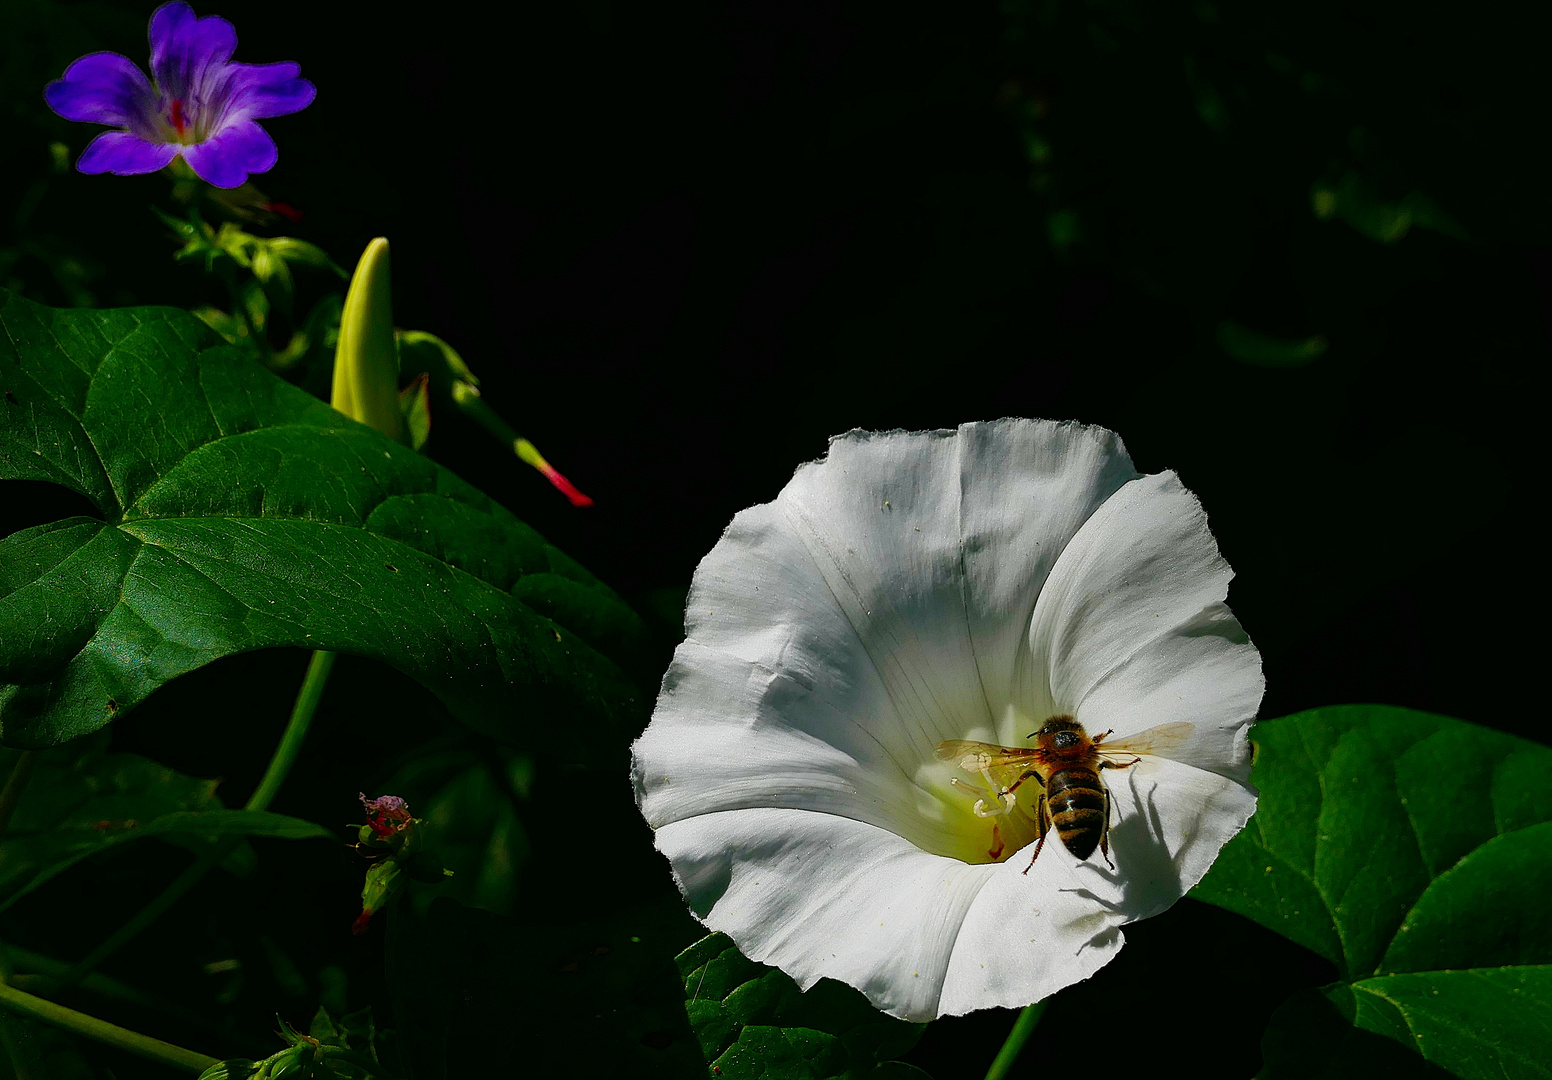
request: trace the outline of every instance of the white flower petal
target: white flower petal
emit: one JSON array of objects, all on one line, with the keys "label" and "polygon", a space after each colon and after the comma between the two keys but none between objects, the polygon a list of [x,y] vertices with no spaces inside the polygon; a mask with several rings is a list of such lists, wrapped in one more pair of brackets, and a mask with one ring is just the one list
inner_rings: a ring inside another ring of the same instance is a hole
[{"label": "white flower petal", "polygon": [[940,1014],[956,1015],[987,1007],[1021,1007],[1092,975],[1118,952],[1124,940],[1118,928],[1132,918],[1097,901],[1091,890],[1099,875],[1091,863],[1079,863],[1052,834],[1033,868],[1024,873],[1030,859],[1027,852],[998,865],[962,922],[948,969],[939,1008]]},{"label": "white flower petal", "polygon": [[[1171,474],[1139,478],[1112,432],[1040,421],[1004,421],[939,432],[853,433],[835,440],[825,461],[802,467],[774,502],[741,512],[697,570],[687,607],[687,638],[676,653],[650,726],[632,750],[638,801],[695,912],[754,959],[781,967],[805,986],[826,975],[859,986],[880,1009],[917,1019],[995,1005],[1024,1005],[1091,974],[1121,947],[1120,925],[1164,909],[1192,885],[1253,809],[1245,730],[1263,690],[1258,656],[1223,603],[1230,575],[1196,502]],[[1103,772],[1113,798],[1112,871],[1098,855],[1079,861],[1050,833],[1037,865],[1025,876],[1033,809],[1020,800],[1009,818],[983,813],[1014,798],[935,758],[940,740],[973,739],[1020,747],[1031,729],[1056,712],[1074,712],[1093,735],[1113,727],[1116,740],[1160,724],[1190,721],[1193,738],[1131,768]]]},{"label": "white flower petal", "polygon": [[1053,832],[1032,868],[1027,849],[999,866],[966,915],[955,944],[938,1010],[946,1015],[995,1006],[1020,1007],[1088,977],[1110,960],[1125,941],[1119,927],[1166,910],[1202,878],[1224,843],[1242,828],[1255,809],[1255,795],[1235,782],[1174,761],[1154,760],[1132,769],[1104,773],[1114,806],[1110,842],[1116,869],[1112,871],[1097,857],[1082,862],[1066,851]]},{"label": "white flower petal", "polygon": [[1073,424],[1003,420],[996,423],[965,425],[959,429],[961,514],[969,630],[978,664],[979,680],[998,726],[990,741],[1018,745],[1028,733],[1020,718],[1008,717],[1009,706],[1039,722],[1053,712],[1046,675],[1036,667],[1026,644],[1026,629],[1054,562],[1091,515],[1137,474],[1118,437],[1106,429]]},{"label": "white flower petal", "polygon": [[753,808],[793,808],[818,811],[880,826],[924,849],[950,851],[964,844],[950,826],[943,803],[917,786],[908,772],[873,741],[854,715],[835,708],[813,687],[797,682],[791,672],[777,672],[689,641],[681,646],[664,684],[653,722],[633,748],[635,782],[641,811],[654,828],[698,815]]},{"label": "white flower petal", "polygon": [[[1173,472],[1142,477],[1122,487],[1087,520],[1060,555],[1036,604],[1028,638],[1036,664],[1048,671],[1052,697],[1058,710],[1075,714],[1097,685],[1144,649],[1193,630],[1208,613],[1220,610],[1233,572],[1219,553],[1198,500],[1181,486]],[[1123,726],[1110,716],[1078,719],[1102,724],[1122,738],[1163,720],[1139,716],[1132,718],[1137,727]]]},{"label": "white flower petal", "polygon": [[1115,824],[1111,828],[1111,842],[1117,871],[1106,876],[1110,892],[1096,887],[1093,891],[1102,898],[1113,896],[1113,903],[1133,921],[1159,913],[1177,901],[1203,877],[1224,844],[1242,829],[1255,809],[1257,798],[1251,789],[1228,778],[1172,760],[1145,759],[1142,765],[1123,771],[1107,770],[1104,775],[1113,800]]},{"label": "white flower petal", "polygon": [[653,827],[690,815],[755,806],[816,809],[889,828],[925,849],[973,857],[984,845],[950,831],[941,799],[919,787],[919,770],[945,738],[1022,739],[1010,705],[1033,696],[1043,720],[1046,681],[1029,666],[1024,631],[1046,573],[1063,547],[1097,506],[1136,474],[1117,437],[1104,429],[1043,421],[1002,421],[937,432],[855,433],[833,440],[826,460],[802,467],[775,502],[741,512],[697,570],[686,610],[687,636],[665,678],[654,723],[633,750],[638,801]]},{"label": "white flower petal", "polygon": [[1154,726],[1185,721],[1194,725],[1191,740],[1166,752],[1168,758],[1228,777],[1248,787],[1251,763],[1246,729],[1255,717],[1265,688],[1260,656],[1226,606],[1215,602],[1169,633],[1153,639],[1095,684],[1074,711],[1089,731],[1137,732]]},{"label": "white flower petal", "polygon": [[668,857],[691,908],[710,928],[729,934],[751,960],[778,965],[804,989],[827,976],[860,988],[879,1009],[906,1019],[929,1020],[939,1014],[938,1001],[960,924],[985,882],[1006,867],[995,864],[971,866],[954,859],[930,855],[883,829],[827,815],[795,810],[745,810],[697,817],[663,826],[656,831],[656,845]]}]

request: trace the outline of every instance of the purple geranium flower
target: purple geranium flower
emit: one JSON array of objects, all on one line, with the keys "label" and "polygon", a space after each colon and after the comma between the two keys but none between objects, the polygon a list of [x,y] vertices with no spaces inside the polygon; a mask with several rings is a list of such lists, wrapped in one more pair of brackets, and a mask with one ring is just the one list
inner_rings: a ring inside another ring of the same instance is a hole
[{"label": "purple geranium flower", "polygon": [[317,89],[299,76],[300,68],[294,61],[261,65],[230,62],[237,40],[233,24],[215,15],[197,19],[189,5],[178,0],[158,7],[149,21],[153,83],[128,57],[106,51],[82,56],[44,90],[47,104],[65,119],[105,124],[121,129],[100,134],[87,147],[76,164],[81,173],[143,174],[160,170],[180,154],[197,175],[218,188],[236,188],[251,174],[272,169],[278,157],[277,146],[256,120],[298,112],[313,101]]}]

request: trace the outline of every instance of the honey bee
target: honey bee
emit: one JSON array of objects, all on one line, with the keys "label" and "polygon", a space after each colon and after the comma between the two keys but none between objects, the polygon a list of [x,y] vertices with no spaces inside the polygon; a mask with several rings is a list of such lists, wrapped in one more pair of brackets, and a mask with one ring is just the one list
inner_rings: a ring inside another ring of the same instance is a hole
[{"label": "honey bee", "polygon": [[1097,847],[1113,870],[1107,847],[1110,824],[1110,794],[1100,774],[1103,769],[1127,769],[1140,763],[1142,755],[1160,754],[1186,742],[1194,727],[1187,721],[1161,725],[1113,743],[1104,743],[1111,730],[1090,739],[1081,724],[1069,715],[1055,715],[1028,737],[1037,740],[1034,747],[1009,747],[976,741],[950,740],[937,744],[937,756],[968,773],[983,777],[999,805],[985,810],[986,800],[977,800],[974,810],[979,817],[993,817],[1011,812],[1017,800],[1016,791],[1030,779],[1040,788],[1035,814],[1038,838],[1026,874],[1034,867],[1052,823],[1066,848],[1079,859],[1088,859]]}]

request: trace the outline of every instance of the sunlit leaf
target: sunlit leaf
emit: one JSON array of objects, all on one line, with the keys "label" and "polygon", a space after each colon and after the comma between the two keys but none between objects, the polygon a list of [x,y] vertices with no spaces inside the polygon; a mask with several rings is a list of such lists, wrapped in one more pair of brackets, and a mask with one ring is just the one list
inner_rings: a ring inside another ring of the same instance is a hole
[{"label": "sunlit leaf", "polygon": [[894,1060],[911,1049],[926,1027],[879,1014],[854,988],[825,979],[805,993],[784,972],[747,960],[725,935],[713,934],[683,952],[677,959],[683,977],[688,1014],[705,1058],[719,1077],[731,1079],[765,1077],[771,1080],[841,1078],[925,1077],[922,1071]]},{"label": "sunlit leaf", "polygon": [[99,728],[171,679],[233,652],[294,645],[354,653],[394,665],[436,693],[459,719],[502,740],[521,742],[533,717],[562,717],[624,738],[644,717],[659,662],[645,653],[643,624],[618,597],[494,502],[433,463],[363,427],[260,369],[190,314],[170,309],[52,310],[0,293],[0,479],[44,481],[70,488],[90,501],[100,517],[76,517],[23,530],[0,541],[0,738],[12,746],[48,746]]},{"label": "sunlit leaf", "polygon": [[1269,1079],[1317,1074],[1325,1068],[1384,1070],[1397,1062],[1432,1063],[1465,1078],[1552,1075],[1544,1049],[1552,1032],[1552,905],[1552,748],[1453,719],[1385,706],[1350,706],[1315,710],[1256,725],[1257,758],[1253,778],[1261,793],[1257,813],[1191,895],[1245,915],[1333,961],[1343,981],[1295,996],[1275,1015],[1264,1042]]}]

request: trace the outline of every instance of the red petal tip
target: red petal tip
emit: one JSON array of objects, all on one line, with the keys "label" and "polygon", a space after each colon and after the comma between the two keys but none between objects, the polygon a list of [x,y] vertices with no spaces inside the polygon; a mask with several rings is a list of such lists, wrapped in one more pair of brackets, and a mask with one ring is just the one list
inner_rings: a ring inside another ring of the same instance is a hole
[{"label": "red petal tip", "polygon": [[553,486],[563,493],[574,507],[584,507],[594,505],[594,500],[580,491],[564,476],[557,470],[547,464],[540,466],[540,470]]}]

